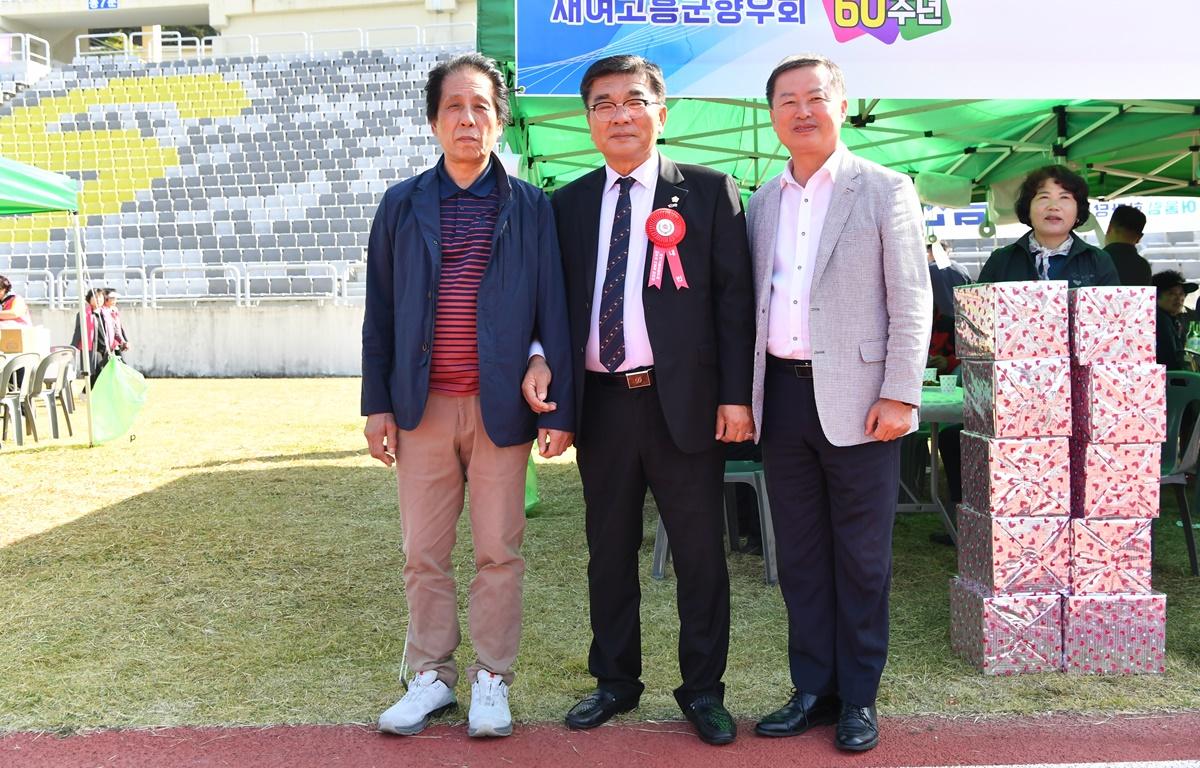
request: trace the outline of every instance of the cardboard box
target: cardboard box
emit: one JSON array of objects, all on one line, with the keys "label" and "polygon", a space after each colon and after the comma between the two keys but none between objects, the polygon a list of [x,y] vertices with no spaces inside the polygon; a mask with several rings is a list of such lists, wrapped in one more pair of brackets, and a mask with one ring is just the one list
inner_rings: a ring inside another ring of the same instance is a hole
[{"label": "cardboard box", "polygon": [[[1076,439],[1071,441],[1071,494],[1072,516],[1083,518],[1132,518],[1145,519],[1157,517],[1160,509],[1160,476],[1161,444],[1117,444],[1089,443]],[[966,456],[964,448],[964,478]]]},{"label": "cardboard box", "polygon": [[960,367],[964,391],[964,427],[968,431],[988,437],[1015,438],[1070,436],[1072,428],[1071,399],[1071,373],[1068,359],[1063,357],[995,361],[965,360]]},{"label": "cardboard box", "polygon": [[1151,520],[1085,519],[1071,519],[1071,556],[1070,579],[1072,594],[1098,594],[1151,593]]},{"label": "cardboard box", "polygon": [[968,285],[955,288],[956,316],[956,354],[961,359],[1003,360],[1042,357],[1064,357],[1068,355],[1068,332],[1067,283],[1063,281],[1026,281]]},{"label": "cardboard box", "polygon": [[50,341],[49,329],[43,326],[17,326],[0,328],[0,353],[9,354],[32,352],[44,356],[49,355]]},{"label": "cardboard box", "polygon": [[1068,592],[1070,587],[1071,559],[1070,518],[1061,516],[1045,517],[989,517],[963,504],[958,507],[958,553],[959,575],[973,582],[990,594],[1003,594]]},{"label": "cardboard box", "polygon": [[1069,293],[1071,352],[1073,365],[1085,365],[1108,363],[1154,363],[1156,359],[1156,288],[1148,286],[1104,286],[1072,289]]},{"label": "cardboard box", "polygon": [[1161,593],[1136,595],[1074,595],[1065,598],[1064,621],[1064,667],[1067,672],[1082,674],[1160,674],[1165,672],[1165,642],[1166,596]]},{"label": "cardboard box", "polygon": [[992,438],[964,431],[961,436],[961,459],[963,502],[976,511],[995,517],[1069,516],[1071,511],[1070,439],[1065,437],[1021,438]]},{"label": "cardboard box", "polygon": [[1155,364],[1108,363],[1076,367],[1072,373],[1072,390],[1076,424],[1075,435],[1083,441],[1093,443],[1162,443],[1166,437],[1166,372],[1164,366]]},{"label": "cardboard box", "polygon": [[950,581],[951,644],[954,651],[984,674],[1000,675],[1060,671],[1063,659],[1062,598],[1059,594],[992,596],[960,577]]}]

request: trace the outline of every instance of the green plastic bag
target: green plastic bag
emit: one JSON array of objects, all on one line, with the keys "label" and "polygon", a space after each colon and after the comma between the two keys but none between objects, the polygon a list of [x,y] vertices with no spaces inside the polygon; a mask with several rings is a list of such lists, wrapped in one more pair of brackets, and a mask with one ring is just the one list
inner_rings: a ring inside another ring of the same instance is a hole
[{"label": "green plastic bag", "polygon": [[148,386],[142,375],[121,361],[119,357],[113,356],[103,368],[92,390],[91,397],[94,442],[99,444],[121,437],[127,433],[146,401]]},{"label": "green plastic bag", "polygon": [[524,510],[527,517],[536,515],[536,508],[540,501],[537,477],[534,463],[531,455],[528,461],[526,473]]}]

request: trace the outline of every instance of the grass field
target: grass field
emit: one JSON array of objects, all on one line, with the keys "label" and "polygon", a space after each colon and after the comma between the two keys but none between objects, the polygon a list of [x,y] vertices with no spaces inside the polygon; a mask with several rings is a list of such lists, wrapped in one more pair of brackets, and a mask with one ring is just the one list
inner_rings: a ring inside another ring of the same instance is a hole
[{"label": "grass field", "polygon": [[[406,625],[394,476],[364,455],[356,379],[296,380],[154,380],[135,438],[88,450],[78,438],[0,450],[0,731],[154,725],[369,722],[403,692],[396,679]],[[954,550],[927,542],[939,523],[930,515],[905,515],[897,522],[891,653],[879,704],[886,714],[937,713],[966,716],[1057,711],[1121,712],[1200,709],[1200,579],[1190,578],[1173,506],[1157,524],[1155,585],[1168,594],[1168,673],[1162,677],[1086,678],[1056,674],[998,679],[981,677],[956,658],[949,649],[947,580],[956,567]],[[586,563],[579,485],[573,462],[566,458],[538,465],[544,503],[528,525],[525,630],[513,694],[514,716],[523,721],[556,720],[592,683],[585,668],[589,636],[584,578]],[[786,621],[778,590],[762,585],[760,558],[732,554],[733,626],[726,701],[737,716],[756,717],[782,703],[790,691],[785,658]],[[649,559],[655,520],[652,503],[647,507],[642,616],[646,694],[632,718],[678,718],[670,691],[677,683],[674,582],[649,579]],[[469,533],[464,520],[455,557],[461,575],[470,567]],[[463,668],[472,660],[466,641],[458,656]],[[465,679],[458,697],[470,698]]]}]

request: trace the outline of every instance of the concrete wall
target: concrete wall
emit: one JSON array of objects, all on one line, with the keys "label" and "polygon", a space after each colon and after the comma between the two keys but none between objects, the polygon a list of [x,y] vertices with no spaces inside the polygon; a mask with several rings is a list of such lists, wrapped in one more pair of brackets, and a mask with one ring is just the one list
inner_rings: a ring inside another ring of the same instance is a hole
[{"label": "concrete wall", "polygon": [[[322,305],[310,302],[264,304],[257,307],[238,307],[225,304],[207,304],[149,309],[122,304],[121,314],[131,339],[131,349],[125,360],[147,375],[158,377],[253,377],[356,376],[360,374],[362,306]],[[68,344],[74,331],[74,312],[33,307],[34,322],[51,328],[51,344]]]}]

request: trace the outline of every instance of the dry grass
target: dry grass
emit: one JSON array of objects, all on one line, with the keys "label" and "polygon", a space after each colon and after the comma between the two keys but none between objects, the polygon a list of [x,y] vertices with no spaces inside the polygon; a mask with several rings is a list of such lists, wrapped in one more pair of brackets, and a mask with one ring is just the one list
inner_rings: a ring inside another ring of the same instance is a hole
[{"label": "dry grass", "polygon": [[[0,730],[65,729],[106,726],[304,722],[369,722],[402,691],[396,679],[403,642],[405,607],[400,581],[401,561],[393,476],[361,451],[356,379],[155,381],[135,438],[86,451],[76,439],[0,451],[0,485],[5,491],[0,531]],[[978,676],[949,652],[946,580],[955,567],[953,551],[926,541],[937,525],[931,516],[904,516],[897,525],[892,650],[880,702],[888,713],[983,714],[1056,711],[1158,711],[1200,707],[1200,580],[1187,577],[1181,537],[1170,511],[1158,530],[1155,583],[1169,595],[1168,672],[1165,676],[1109,679],[1048,675],[997,680]],[[578,480],[572,461],[560,460],[539,467],[544,504],[528,526],[525,631],[513,701],[515,716],[524,721],[555,720],[592,684],[585,669],[589,637],[584,579],[586,561]],[[760,558],[732,555],[733,629],[727,700],[736,715],[752,717],[778,704],[789,690],[785,653],[786,625],[779,591],[762,586]],[[646,694],[635,718],[678,717],[670,691],[677,683],[674,581],[655,582],[648,577],[654,515],[648,505],[643,571],[643,641]],[[469,534],[464,523],[455,557],[461,573],[470,568]],[[459,662],[470,663],[470,648],[464,643]]]}]

